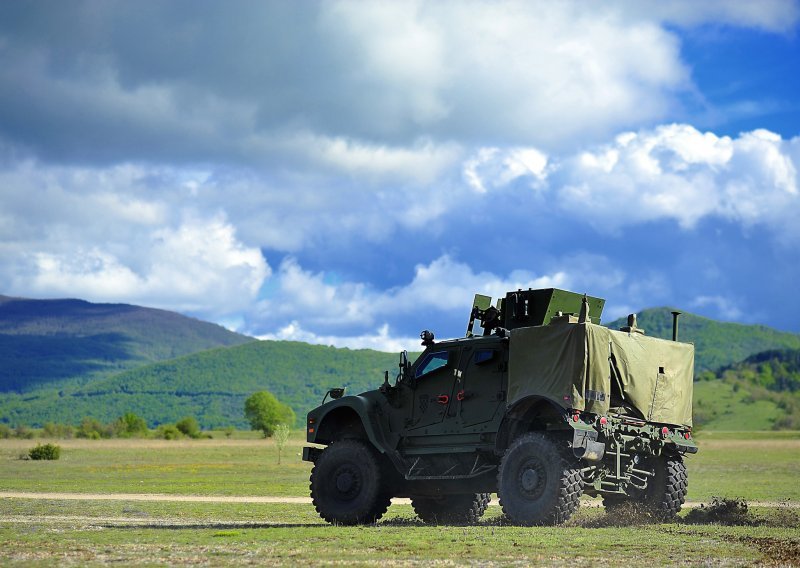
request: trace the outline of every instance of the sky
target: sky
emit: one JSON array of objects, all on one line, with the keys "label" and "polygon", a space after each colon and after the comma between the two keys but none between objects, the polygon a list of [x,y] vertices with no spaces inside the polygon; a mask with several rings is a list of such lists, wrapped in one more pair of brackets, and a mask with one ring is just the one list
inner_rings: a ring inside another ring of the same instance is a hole
[{"label": "sky", "polygon": [[462,336],[475,292],[498,297],[518,288],[557,287],[606,298],[605,321],[650,307],[669,306],[716,319],[800,331],[800,3],[790,0],[551,2],[523,1],[207,1],[135,2],[56,0],[0,3],[0,294],[36,298],[80,298],[96,302],[124,302],[178,311],[257,337],[386,350],[418,349],[420,329],[432,329],[438,338]]}]

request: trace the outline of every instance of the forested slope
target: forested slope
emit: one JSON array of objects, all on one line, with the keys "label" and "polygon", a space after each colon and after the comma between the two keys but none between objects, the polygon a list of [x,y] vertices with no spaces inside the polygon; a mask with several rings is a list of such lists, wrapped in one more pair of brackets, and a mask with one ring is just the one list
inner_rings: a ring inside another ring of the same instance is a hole
[{"label": "forested slope", "polygon": [[35,300],[0,296],[0,392],[23,392],[46,385],[62,389],[65,385],[84,383],[157,361],[165,360],[216,347],[243,344],[254,339],[227,330],[220,326],[167,311],[124,304],[97,304],[74,299],[51,300]]}]

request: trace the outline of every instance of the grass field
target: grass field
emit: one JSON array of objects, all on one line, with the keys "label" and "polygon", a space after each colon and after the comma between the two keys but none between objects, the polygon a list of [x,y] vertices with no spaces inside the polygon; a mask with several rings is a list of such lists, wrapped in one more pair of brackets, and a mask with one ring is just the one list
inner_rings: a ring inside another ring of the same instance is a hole
[{"label": "grass field", "polygon": [[[570,565],[673,564],[712,565],[800,565],[800,510],[788,505],[800,501],[800,433],[701,433],[701,452],[688,460],[690,475],[689,500],[707,502],[713,495],[787,504],[749,510],[736,526],[688,522],[685,517],[667,525],[638,520],[607,518],[601,508],[583,507],[565,527],[525,528],[502,525],[499,507],[491,507],[483,523],[472,527],[430,527],[417,522],[409,505],[393,504],[383,521],[368,527],[332,527],[321,522],[310,504],[162,502],[114,500],[0,499],[0,564],[42,565],[65,564],[223,564],[323,565],[340,563],[409,565],[420,564]],[[298,459],[302,440],[297,432],[279,467],[274,443],[258,439],[170,441],[145,440],[57,441],[64,448],[59,462],[37,462],[17,459],[36,442],[27,440],[0,440],[0,491],[103,493],[158,493],[178,495],[256,496],[261,495],[307,496],[309,466]]]}]

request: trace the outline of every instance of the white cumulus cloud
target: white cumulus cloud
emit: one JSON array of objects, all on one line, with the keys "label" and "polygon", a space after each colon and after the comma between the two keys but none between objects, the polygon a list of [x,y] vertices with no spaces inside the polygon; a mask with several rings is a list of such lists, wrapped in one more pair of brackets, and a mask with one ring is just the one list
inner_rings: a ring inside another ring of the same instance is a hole
[{"label": "white cumulus cloud", "polygon": [[546,202],[563,214],[569,212],[580,222],[588,222],[600,231],[611,231],[664,219],[674,220],[683,228],[690,229],[703,219],[710,217],[727,219],[743,226],[760,225],[769,227],[779,239],[797,244],[800,231],[793,220],[800,212],[799,175],[800,137],[787,140],[772,132],[761,130],[743,133],[734,138],[701,131],[687,124],[668,124],[653,129],[619,134],[612,142],[592,147],[575,154],[549,156],[548,166],[509,177],[507,164],[518,154],[519,149],[479,151],[464,163],[466,177],[474,188],[518,188],[510,182],[520,177],[548,196]]}]

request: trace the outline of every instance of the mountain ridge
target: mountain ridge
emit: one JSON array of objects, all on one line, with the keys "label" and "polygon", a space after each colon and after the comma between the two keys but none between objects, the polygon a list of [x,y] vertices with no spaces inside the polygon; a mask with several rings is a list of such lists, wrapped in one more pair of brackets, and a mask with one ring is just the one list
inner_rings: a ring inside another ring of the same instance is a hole
[{"label": "mountain ridge", "polygon": [[[233,334],[238,344],[218,346],[155,361],[108,359],[120,368],[101,367],[100,372],[90,369],[84,380],[57,377],[53,383],[36,384],[20,393],[7,392],[0,395],[0,420],[14,424],[40,425],[47,421],[75,423],[88,414],[102,420],[111,420],[129,410],[141,415],[153,426],[189,415],[195,416],[205,428],[231,425],[246,427],[242,412],[244,399],[255,390],[269,390],[294,409],[299,418],[319,402],[328,388],[345,385],[352,394],[379,387],[384,371],[388,369],[392,379],[397,369],[398,355],[366,349],[355,350],[287,341],[262,341]],[[680,318],[679,340],[693,342],[696,348],[698,376],[763,351],[800,348],[800,336],[766,327],[721,322],[687,313]],[[100,326],[96,317],[90,334],[77,338],[66,333],[50,333],[48,347],[64,342],[63,349],[79,349],[82,358],[91,363],[97,355],[96,348],[122,347],[106,340],[103,334],[119,334],[120,328]],[[639,313],[638,324],[648,335],[670,339],[672,335],[671,307],[645,309]],[[16,337],[25,342],[42,341],[41,331],[35,340],[23,334],[8,334],[8,322],[3,322],[3,308],[8,302],[0,299],[0,362],[7,363],[4,346],[13,345]],[[152,310],[170,315],[159,322],[190,319],[164,310]],[[129,310],[138,306],[110,304],[104,307],[124,306],[113,313],[143,313]],[[149,325],[147,334],[162,338],[166,333]],[[78,311],[87,308],[82,300],[69,300]],[[620,327],[626,322],[621,318],[606,324],[612,329]],[[713,395],[708,384],[701,389],[704,397]],[[35,331],[42,320],[33,320],[36,325],[18,330]],[[65,323],[60,329],[71,329]]]},{"label": "mountain ridge", "polygon": [[146,364],[169,359],[215,347],[243,344],[255,339],[227,330],[218,325],[166,310],[119,303],[94,303],[78,299],[57,299],[41,300],[0,295],[0,392],[20,392],[45,385],[60,386],[70,383],[82,384]]}]

